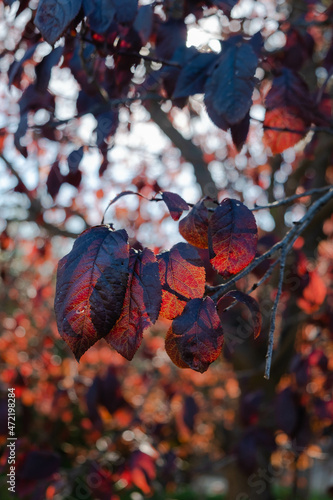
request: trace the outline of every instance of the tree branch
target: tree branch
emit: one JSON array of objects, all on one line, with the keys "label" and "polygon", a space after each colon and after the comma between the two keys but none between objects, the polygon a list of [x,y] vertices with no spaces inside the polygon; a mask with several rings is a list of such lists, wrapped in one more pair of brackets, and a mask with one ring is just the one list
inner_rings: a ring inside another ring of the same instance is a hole
[{"label": "tree branch", "polygon": [[170,121],[166,113],[161,110],[160,105],[156,102],[149,102],[144,104],[144,105],[149,112],[153,121],[154,121],[171,141],[180,151],[183,158],[193,165],[196,178],[201,188],[203,196],[207,195],[214,199],[217,195],[218,190],[208,169],[207,163],[204,160],[202,150],[190,140],[183,137],[181,133],[176,130]]},{"label": "tree branch", "polygon": [[271,316],[269,333],[268,338],[268,345],[266,357],[266,361],[264,378],[269,379],[273,352],[274,340],[275,325],[277,308],[281,297],[284,275],[285,264],[287,255],[287,247],[283,247],[281,252],[280,265],[280,273],[277,293],[274,302],[272,309]]},{"label": "tree branch", "polygon": [[255,205],[255,207],[250,209],[251,211],[255,211],[265,209],[269,209],[288,204],[297,199],[298,199],[320,193],[325,192],[333,188],[333,186],[329,185],[321,188],[315,188],[304,192],[300,194],[295,194],[289,197],[279,200],[276,201],[263,206]]},{"label": "tree branch", "polygon": [[[52,236],[61,236],[73,238],[77,238],[78,234],[67,230],[61,227],[51,224],[47,222],[43,219],[44,208],[41,203],[39,199],[34,198],[32,192],[28,190],[23,181],[21,177],[10,162],[0,153],[0,158],[5,164],[9,171],[15,176],[23,191],[27,196],[30,202],[30,207],[28,210],[28,215],[27,219],[28,221],[37,223],[37,225],[47,231],[48,234]],[[83,220],[85,224],[85,228],[88,228],[88,224],[87,224],[83,215],[73,210],[71,210],[72,215],[78,216]],[[13,219],[10,219],[7,221],[12,222],[17,221]],[[37,216],[38,218],[38,223],[37,220]]]}]

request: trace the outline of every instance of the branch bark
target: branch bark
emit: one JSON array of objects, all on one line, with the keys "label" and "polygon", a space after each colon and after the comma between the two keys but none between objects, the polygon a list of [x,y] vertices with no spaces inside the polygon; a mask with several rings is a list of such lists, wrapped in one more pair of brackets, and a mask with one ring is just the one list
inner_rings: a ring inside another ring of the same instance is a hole
[{"label": "branch bark", "polygon": [[190,140],[183,137],[182,134],[175,129],[165,112],[161,108],[159,103],[151,101],[149,102],[145,102],[144,105],[149,112],[153,121],[157,124],[164,133],[180,151],[183,158],[193,165],[196,178],[204,196],[209,196],[213,199],[217,197],[218,190],[208,169],[208,166],[203,157],[202,150]]}]

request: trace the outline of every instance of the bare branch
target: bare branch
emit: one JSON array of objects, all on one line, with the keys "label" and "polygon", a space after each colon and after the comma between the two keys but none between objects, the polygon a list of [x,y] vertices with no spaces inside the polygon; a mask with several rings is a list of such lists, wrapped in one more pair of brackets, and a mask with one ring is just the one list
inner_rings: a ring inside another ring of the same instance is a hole
[{"label": "bare branch", "polygon": [[215,302],[225,293],[230,289],[242,278],[246,276],[256,268],[260,263],[274,255],[285,247],[287,248],[287,253],[289,252],[293,244],[297,238],[305,229],[310,223],[315,215],[327,202],[333,198],[333,187],[330,186],[329,191],[313,203],[307,212],[300,221],[298,221],[293,228],[289,230],[282,240],[277,243],[266,252],[252,261],[246,268],[225,283],[214,287],[206,286],[206,291],[213,293],[212,298]]},{"label": "bare branch", "polygon": [[333,186],[329,185],[321,188],[315,188],[304,192],[300,194],[295,194],[289,197],[279,200],[276,201],[263,206],[255,205],[255,207],[250,209],[252,211],[256,211],[258,210],[274,208],[280,206],[288,204],[297,199],[298,199],[320,193],[325,192],[333,188]]},{"label": "bare branch", "polygon": [[266,357],[266,361],[264,378],[269,379],[273,352],[276,315],[277,309],[279,302],[281,296],[284,276],[284,271],[288,248],[284,246],[281,251],[280,266],[280,271],[278,287],[277,292],[272,309],[270,324],[269,334],[268,339],[268,345]]}]

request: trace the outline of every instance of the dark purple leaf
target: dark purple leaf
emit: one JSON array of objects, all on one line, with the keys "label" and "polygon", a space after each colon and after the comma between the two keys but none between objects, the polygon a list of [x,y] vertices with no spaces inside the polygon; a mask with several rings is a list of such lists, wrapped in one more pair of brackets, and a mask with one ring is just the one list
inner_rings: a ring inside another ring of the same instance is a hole
[{"label": "dark purple leaf", "polygon": [[250,116],[249,111],[246,115],[240,122],[230,126],[231,135],[234,143],[239,152],[242,148],[246,140],[248,134],[250,123]]},{"label": "dark purple leaf", "polygon": [[[240,291],[236,290],[232,290],[224,295],[219,302],[222,301],[227,297],[231,297],[242,303],[247,306],[251,314],[253,323],[254,338],[256,339],[260,334],[261,330],[262,322],[262,318],[258,303],[255,299],[248,295]],[[223,311],[220,316],[221,321],[223,325]],[[216,308],[219,308],[219,303],[218,303]]]},{"label": "dark purple leaf", "polygon": [[125,401],[122,394],[121,384],[114,369],[110,366],[104,375],[95,377],[92,384],[89,388],[86,395],[86,400],[89,417],[96,427],[101,429],[103,426],[102,420],[98,409],[99,405],[105,407],[111,415],[117,410],[125,404]]},{"label": "dark purple leaf", "polygon": [[55,49],[51,51],[48,55],[44,57],[42,61],[37,65],[35,69],[36,75],[36,80],[35,87],[36,85],[36,90],[42,93],[47,91],[48,86],[51,75],[52,68],[57,66],[63,53],[63,47],[60,46]]},{"label": "dark purple leaf", "polygon": [[116,9],[115,4],[112,0],[83,0],[83,7],[85,16],[87,16],[89,25],[91,29],[97,33],[104,34],[110,26],[114,19],[116,13]]},{"label": "dark purple leaf", "polygon": [[313,122],[319,125],[323,125],[327,124],[327,118],[323,116],[309,91],[307,84],[299,74],[290,69],[284,68],[279,76],[275,77],[271,88],[266,97],[266,108],[269,110],[273,110],[277,108],[289,108],[295,112],[296,116],[298,116],[308,125]]},{"label": "dark purple leaf", "polygon": [[45,109],[50,111],[54,111],[55,105],[55,101],[54,96],[47,92],[39,92],[33,83],[26,88],[18,102],[20,109],[20,114],[22,115],[29,111],[35,111],[39,109]]},{"label": "dark purple leaf", "polygon": [[[16,83],[20,83],[20,77],[23,67],[23,63],[29,60],[33,57],[35,51],[39,44],[40,43],[36,43],[29,48],[24,55],[19,61],[14,61],[14,62],[10,67],[8,74],[9,79],[8,84],[9,88],[14,82]],[[18,80],[18,82],[15,81]]]},{"label": "dark purple leaf", "polygon": [[[227,131],[230,127],[223,115],[216,111],[214,103],[214,95],[209,92],[205,94],[204,101],[206,108],[207,113],[209,117],[216,126],[221,129],[225,131]],[[208,83],[209,79],[207,82]]]},{"label": "dark purple leaf", "polygon": [[56,317],[59,333],[71,348],[77,360],[99,339],[106,336],[117,321],[121,313],[127,286],[128,274],[129,252],[128,238],[125,230],[113,231],[109,225],[93,227],[83,232],[77,239],[71,252],[59,261],[58,267],[55,306]]},{"label": "dark purple leaf", "polygon": [[173,94],[173,98],[188,97],[188,96],[200,93],[204,93],[205,89],[205,84],[211,67],[215,64],[219,57],[219,55],[214,53],[203,53],[197,52],[184,66],[179,75],[175,89]]},{"label": "dark purple leaf", "polygon": [[70,174],[75,174],[77,171],[84,154],[84,149],[82,145],[78,150],[75,150],[71,152],[67,159]]},{"label": "dark purple leaf", "polygon": [[59,161],[55,161],[51,168],[49,173],[48,176],[46,184],[48,193],[52,196],[53,200],[56,197],[64,180],[64,176],[61,174],[59,166]]},{"label": "dark purple leaf", "polygon": [[250,42],[245,41],[239,36],[235,36],[224,42],[223,43],[222,51],[217,64],[211,76],[207,81],[205,87],[206,94],[205,98],[205,102],[208,109],[212,107],[215,113],[228,123],[229,126],[240,122],[247,114],[252,103],[252,97],[255,81],[254,76],[257,66],[258,58]]},{"label": "dark purple leaf", "polygon": [[188,302],[180,316],[176,317],[167,333],[165,346],[168,354],[173,362],[180,367],[189,367],[196,371],[205,372],[213,361],[215,361],[220,354],[223,343],[223,333],[221,324],[213,301],[209,296],[202,299],[193,299]]},{"label": "dark purple leaf", "polygon": [[184,210],[189,210],[189,206],[186,202],[182,197],[175,193],[164,191],[162,195],[163,200],[167,206],[168,209],[173,220],[178,221],[182,214]]},{"label": "dark purple leaf", "polygon": [[75,171],[77,172],[70,172],[64,177],[64,181],[62,182],[65,182],[71,185],[76,188],[78,188],[81,182],[82,178],[82,174],[80,170]]},{"label": "dark purple leaf", "polygon": [[165,22],[160,24],[157,32],[156,43],[156,54],[158,58],[166,59],[171,60],[176,50],[186,45],[187,31],[186,26],[183,19],[175,19],[171,18]]},{"label": "dark purple leaf", "polygon": [[82,0],[40,0],[38,6],[35,18],[35,24],[40,31],[45,40],[52,45],[60,38],[78,14],[81,8]]},{"label": "dark purple leaf", "polygon": [[137,14],[138,8],[138,0],[112,0],[116,10],[116,19],[118,23],[126,24],[131,23],[135,20]]},{"label": "dark purple leaf", "polygon": [[20,141],[25,135],[28,129],[28,113],[26,112],[22,114],[21,113],[20,119],[17,130],[16,131],[14,135],[14,144],[18,151],[26,158],[27,158],[28,154],[26,146],[22,146]]},{"label": "dark purple leaf", "polygon": [[110,110],[112,111],[106,111],[97,115],[96,115],[97,125],[94,131],[96,134],[96,143],[99,147],[103,145],[104,141],[115,134],[119,123],[118,115],[118,111]]},{"label": "dark purple leaf", "polygon": [[[91,112],[92,109],[98,105],[101,110],[101,105],[103,102],[101,96],[96,95],[96,86],[89,79],[87,73],[91,73],[94,71],[93,56],[95,49],[94,45],[87,43],[83,48],[83,53],[81,54],[82,49],[77,39],[75,38],[73,52],[71,49],[68,59],[67,64],[77,82],[78,82],[82,89],[79,93],[77,101],[77,109],[80,114]],[[85,62],[85,69],[82,64],[82,56]],[[66,60],[66,51],[64,56]]]},{"label": "dark purple leaf", "polygon": [[185,397],[183,415],[183,419],[186,426],[192,431],[194,430],[195,417],[199,410],[198,406],[195,400],[192,395],[191,397],[190,395]]},{"label": "dark purple leaf", "polygon": [[145,248],[141,252],[130,248],[129,273],[129,278],[121,314],[117,322],[105,339],[119,353],[127,359],[131,360],[140,346],[143,336],[143,332],[151,323],[155,323],[160,311],[162,295],[158,264],[154,254],[149,248]]},{"label": "dark purple leaf", "polygon": [[258,32],[254,34],[250,40],[250,43],[254,51],[259,58],[261,56],[262,50],[264,46],[264,40],[259,30]]},{"label": "dark purple leaf", "polygon": [[153,25],[153,8],[151,4],[147,5],[141,5],[138,10],[133,26],[136,31],[139,35],[141,39],[142,44],[145,45],[148,41],[150,37],[152,31]]}]

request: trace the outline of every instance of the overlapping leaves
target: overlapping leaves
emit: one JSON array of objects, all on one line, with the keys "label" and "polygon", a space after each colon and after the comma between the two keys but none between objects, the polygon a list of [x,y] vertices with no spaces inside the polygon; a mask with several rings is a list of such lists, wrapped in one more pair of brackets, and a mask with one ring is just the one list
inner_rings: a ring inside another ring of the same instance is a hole
[{"label": "overlapping leaves", "polygon": [[127,286],[129,257],[129,248],[126,230],[113,231],[110,226],[97,226],[86,231],[78,237],[71,252],[60,261],[58,266],[55,308],[59,333],[71,348],[75,356],[79,360],[83,353],[99,339],[107,335],[120,316]]},{"label": "overlapping leaves", "polygon": [[129,271],[129,278],[121,314],[116,324],[105,338],[108,343],[127,359],[131,360],[142,342],[143,331],[151,324],[156,322],[161,305],[161,286],[160,286],[158,265],[154,253],[146,247],[144,250],[139,252],[130,248]]},{"label": "overlapping leaves", "polygon": [[223,343],[223,330],[213,301],[209,296],[202,299],[192,299],[185,307],[183,313],[174,320],[172,326],[169,330],[166,337],[166,349],[173,362],[178,366],[183,368],[188,367],[200,372],[206,371],[210,364],[217,359],[220,354]]},{"label": "overlapping leaves", "polygon": [[173,319],[181,313],[189,299],[202,297],[205,290],[205,270],[196,249],[185,243],[178,243],[172,247],[170,251],[163,252],[157,256],[162,287],[162,303],[160,315],[168,319]]},{"label": "overlapping leaves", "polygon": [[[214,268],[226,278],[246,268],[256,253],[257,230],[253,214],[238,200],[226,199],[213,210],[211,216],[204,199],[197,203],[180,223],[180,233],[193,244],[179,242],[169,250],[156,255],[148,248],[138,251],[129,246],[126,230],[115,230],[109,225],[96,226],[82,233],[77,239],[71,252],[60,261],[58,266],[55,308],[59,333],[72,350],[77,360],[97,341],[102,338],[128,360],[133,358],[142,341],[144,330],[156,321],[159,316],[173,321],[166,338],[166,349],[172,360],[177,366],[203,372],[220,354],[223,342],[222,316],[218,314],[214,301],[205,294],[206,277],[204,263],[194,245],[203,248],[209,247],[210,260]],[[259,336],[261,325],[261,315],[256,301],[242,292],[232,291],[221,298],[222,302],[231,298],[246,305],[252,314],[255,336]],[[164,201],[174,219],[178,219],[181,212],[190,208],[181,197],[173,193],[165,192],[157,201]],[[122,193],[111,201],[110,206],[123,196],[139,193],[128,191]]]}]

